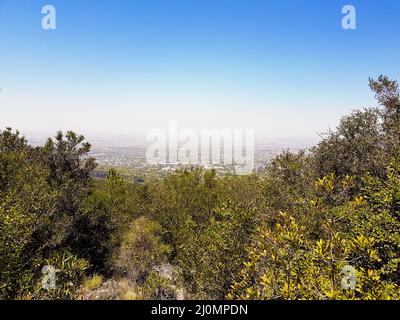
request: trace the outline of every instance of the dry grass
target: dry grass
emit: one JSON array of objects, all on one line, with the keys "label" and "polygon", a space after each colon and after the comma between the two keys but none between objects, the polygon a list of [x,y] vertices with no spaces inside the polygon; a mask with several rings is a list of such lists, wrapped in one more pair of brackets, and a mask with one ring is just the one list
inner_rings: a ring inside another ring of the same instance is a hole
[{"label": "dry grass", "polygon": [[93,275],[93,276],[85,280],[83,284],[83,287],[88,290],[92,290],[101,285],[103,281],[103,277],[100,275]]}]

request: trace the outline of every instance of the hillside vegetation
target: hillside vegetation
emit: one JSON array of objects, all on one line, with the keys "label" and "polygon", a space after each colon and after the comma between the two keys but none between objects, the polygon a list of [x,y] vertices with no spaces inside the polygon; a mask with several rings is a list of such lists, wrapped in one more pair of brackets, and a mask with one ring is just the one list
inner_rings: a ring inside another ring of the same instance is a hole
[{"label": "hillside vegetation", "polygon": [[[219,176],[213,171],[194,167],[174,172],[161,179],[139,184],[125,181],[114,168],[110,170],[105,181],[90,177],[96,166],[95,160],[87,156],[90,146],[83,137],[72,132],[59,133],[42,147],[31,147],[20,133],[9,128],[0,132],[0,299],[202,299],[400,299],[400,97],[398,83],[382,76],[369,82],[379,105],[375,108],[357,110],[342,119],[336,130],[326,133],[318,145],[308,152],[284,152],[267,165],[262,174],[242,176]],[[53,265],[57,271],[56,289],[46,290],[41,288],[43,265]]]}]

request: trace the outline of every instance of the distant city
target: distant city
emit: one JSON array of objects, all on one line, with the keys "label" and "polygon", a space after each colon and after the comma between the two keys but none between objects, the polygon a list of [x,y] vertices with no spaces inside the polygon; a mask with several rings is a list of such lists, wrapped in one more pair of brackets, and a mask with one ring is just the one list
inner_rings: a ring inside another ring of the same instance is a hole
[{"label": "distant city", "polygon": [[[135,135],[112,135],[107,137],[103,136],[87,136],[86,141],[90,142],[92,146],[90,156],[94,157],[98,163],[98,168],[93,175],[104,179],[109,168],[117,168],[127,177],[140,179],[140,177],[155,176],[162,176],[171,171],[175,170],[184,166],[182,163],[165,163],[151,164],[146,161],[146,151],[149,144],[146,140],[144,135],[137,134]],[[296,138],[270,138],[257,136],[255,140],[255,147],[254,164],[255,172],[259,172],[275,157],[286,150],[296,152],[302,149],[308,150],[318,142],[318,136],[314,139]],[[37,146],[43,145],[49,135],[26,134],[27,138],[30,144]],[[202,165],[207,168],[214,168],[221,174],[232,172],[232,168],[221,164]]]}]

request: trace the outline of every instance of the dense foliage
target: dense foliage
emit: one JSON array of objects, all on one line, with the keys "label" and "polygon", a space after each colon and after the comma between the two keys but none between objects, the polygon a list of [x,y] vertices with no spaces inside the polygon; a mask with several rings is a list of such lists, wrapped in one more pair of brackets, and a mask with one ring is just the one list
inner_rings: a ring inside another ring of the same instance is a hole
[{"label": "dense foliage", "polygon": [[[236,299],[400,299],[400,97],[398,83],[382,76],[369,82],[379,104],[376,108],[355,111],[342,119],[337,129],[326,134],[318,145],[311,150],[297,153],[284,152],[268,164],[262,174],[218,176],[215,171],[195,167],[179,170],[161,179],[153,179],[144,183],[129,182],[111,168],[105,180],[90,177],[97,164],[88,155],[91,146],[73,132],[59,133],[42,147],[31,147],[19,132],[7,128],[0,132],[0,299],[69,299],[82,298],[85,285],[92,291],[104,281],[120,281],[120,288],[107,298],[160,299],[183,298]],[[48,264],[56,269],[56,289],[42,289],[43,268]]]}]

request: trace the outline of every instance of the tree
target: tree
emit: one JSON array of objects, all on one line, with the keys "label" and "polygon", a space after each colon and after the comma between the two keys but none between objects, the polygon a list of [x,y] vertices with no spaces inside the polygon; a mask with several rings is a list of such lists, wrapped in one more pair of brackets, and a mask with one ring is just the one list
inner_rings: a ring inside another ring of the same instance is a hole
[{"label": "tree", "polygon": [[400,154],[400,95],[398,83],[395,81],[391,80],[386,76],[381,75],[377,80],[370,79],[370,88],[374,93],[380,107],[380,113],[382,120],[382,128],[384,135],[385,151],[390,158],[392,157],[399,160]]},{"label": "tree", "polygon": [[45,260],[55,256],[57,252],[71,249],[72,239],[76,237],[79,208],[87,193],[89,174],[93,160],[80,160],[88,150],[87,146],[81,148],[77,145],[84,140],[71,132],[67,136],[67,141],[63,141],[61,132],[57,135],[58,145],[48,142],[46,148],[33,148],[27,145],[25,138],[20,136],[18,131],[14,133],[10,129],[0,132],[0,177],[1,182],[0,191],[0,295],[5,298],[15,298],[22,292],[29,295],[35,287],[41,275],[41,269]]},{"label": "tree", "polygon": [[399,159],[400,151],[399,147],[400,143],[400,95],[397,82],[390,80],[387,77],[381,76],[376,80],[370,79],[370,87],[375,94],[378,104],[378,108],[372,108],[354,111],[351,115],[343,118],[340,123],[336,131],[331,131],[327,133],[322,141],[312,150],[314,158],[316,172],[321,176],[332,172],[338,175],[353,175],[359,178],[368,173],[381,178],[385,176],[386,168],[393,159]]}]

